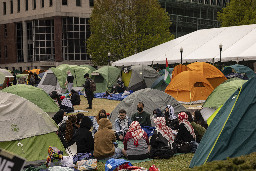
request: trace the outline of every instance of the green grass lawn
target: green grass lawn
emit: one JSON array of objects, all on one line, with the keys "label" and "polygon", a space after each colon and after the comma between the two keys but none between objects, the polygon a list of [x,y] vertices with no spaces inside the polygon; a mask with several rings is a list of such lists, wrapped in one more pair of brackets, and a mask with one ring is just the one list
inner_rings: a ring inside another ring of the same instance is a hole
[{"label": "green grass lawn", "polygon": [[[149,169],[149,167],[153,165],[153,164],[162,171],[166,171],[170,170],[174,171],[178,171],[189,167],[190,162],[194,154],[189,153],[187,154],[181,154],[173,157],[169,159],[157,159],[145,162],[137,163],[132,164],[135,166],[143,167]],[[99,162],[98,163],[98,170],[100,171],[104,171],[105,169],[105,163]]]}]

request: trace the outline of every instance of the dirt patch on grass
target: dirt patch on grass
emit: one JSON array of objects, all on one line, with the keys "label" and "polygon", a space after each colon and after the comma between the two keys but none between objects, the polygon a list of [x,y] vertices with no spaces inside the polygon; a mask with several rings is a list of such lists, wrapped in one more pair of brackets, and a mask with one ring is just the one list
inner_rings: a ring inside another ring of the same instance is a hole
[{"label": "dirt patch on grass", "polygon": [[80,96],[81,100],[80,105],[74,107],[75,110],[80,110],[89,111],[87,112],[80,112],[87,116],[96,116],[101,109],[105,109],[107,113],[111,113],[116,107],[120,102],[120,101],[111,100],[105,99],[94,98],[92,102],[93,102],[92,107],[92,109],[85,109],[88,107],[88,103],[86,98],[82,95]]}]

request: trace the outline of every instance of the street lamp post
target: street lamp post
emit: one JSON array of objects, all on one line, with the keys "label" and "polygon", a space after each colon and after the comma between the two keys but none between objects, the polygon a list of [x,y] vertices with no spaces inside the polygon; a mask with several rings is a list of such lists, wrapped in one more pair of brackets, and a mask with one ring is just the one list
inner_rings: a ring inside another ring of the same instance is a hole
[{"label": "street lamp post", "polygon": [[219,66],[220,71],[221,69],[221,57],[222,49],[223,45],[221,43],[219,46],[220,51],[220,55]]},{"label": "street lamp post", "polygon": [[110,58],[111,54],[112,53],[108,52],[108,65],[110,65]]},{"label": "street lamp post", "polygon": [[183,48],[181,46],[180,50],[181,56],[181,65],[182,63],[182,58]]}]

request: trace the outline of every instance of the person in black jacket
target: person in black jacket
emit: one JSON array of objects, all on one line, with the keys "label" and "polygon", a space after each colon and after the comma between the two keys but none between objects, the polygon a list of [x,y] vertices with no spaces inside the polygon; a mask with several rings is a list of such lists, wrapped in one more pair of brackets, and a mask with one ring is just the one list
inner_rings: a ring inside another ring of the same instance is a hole
[{"label": "person in black jacket", "polygon": [[85,108],[88,109],[92,109],[92,101],[94,96],[93,92],[90,88],[90,83],[91,79],[89,78],[89,74],[87,73],[83,76],[86,78],[85,85],[84,85],[86,97],[88,101],[89,107]]},{"label": "person in black jacket", "polygon": [[77,153],[92,153],[92,152],[94,149],[94,140],[92,134],[92,132],[90,130],[92,126],[92,122],[90,118],[88,116],[84,116],[82,119],[81,124],[80,122],[80,127],[74,136],[74,141],[76,142],[77,148]]},{"label": "person in black jacket", "polygon": [[71,101],[73,106],[76,105],[80,105],[80,96],[76,91],[72,89],[71,92]]}]

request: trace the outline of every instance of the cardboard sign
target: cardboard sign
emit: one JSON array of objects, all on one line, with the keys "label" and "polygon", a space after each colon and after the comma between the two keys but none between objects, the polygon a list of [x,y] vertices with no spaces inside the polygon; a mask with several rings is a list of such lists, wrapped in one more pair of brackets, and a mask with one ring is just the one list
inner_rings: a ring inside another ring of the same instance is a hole
[{"label": "cardboard sign", "polygon": [[12,154],[1,149],[0,150],[0,171],[21,171],[23,168],[25,163],[25,159],[18,157]]}]

